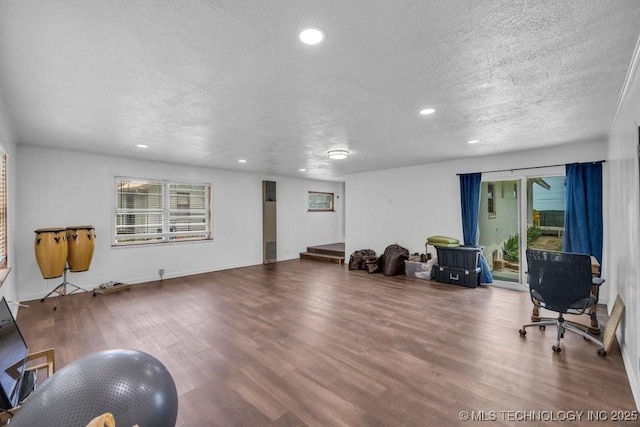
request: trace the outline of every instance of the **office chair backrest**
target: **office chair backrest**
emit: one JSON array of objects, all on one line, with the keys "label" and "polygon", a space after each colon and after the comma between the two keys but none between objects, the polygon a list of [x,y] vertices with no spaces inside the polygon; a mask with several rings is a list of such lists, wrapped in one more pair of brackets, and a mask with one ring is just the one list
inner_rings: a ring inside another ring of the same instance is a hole
[{"label": "office chair backrest", "polygon": [[532,297],[544,303],[544,307],[554,311],[565,313],[571,305],[583,301],[587,304],[591,291],[592,285],[591,260],[589,255],[584,254],[553,252],[527,249],[526,253],[528,266],[529,284]]}]

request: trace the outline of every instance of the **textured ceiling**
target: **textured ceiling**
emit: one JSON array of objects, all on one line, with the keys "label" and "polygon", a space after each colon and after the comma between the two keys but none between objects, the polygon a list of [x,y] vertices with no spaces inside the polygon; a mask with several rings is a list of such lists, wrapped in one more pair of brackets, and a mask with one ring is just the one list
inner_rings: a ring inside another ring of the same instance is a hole
[{"label": "textured ceiling", "polygon": [[[487,1],[293,0],[203,0],[199,1],[121,0],[0,0],[0,96],[19,143],[31,144],[226,169],[333,180],[340,180],[345,174],[575,142],[603,140],[609,128],[640,31],[640,0]],[[328,36],[320,46],[300,44],[297,33],[306,26],[320,26]],[[327,159],[328,149],[349,148],[352,157],[341,161]],[[419,116],[418,111],[426,106],[438,109],[432,116]],[[136,143],[150,146],[145,151],[136,147]],[[467,145],[469,139],[481,140],[479,144]]]}]

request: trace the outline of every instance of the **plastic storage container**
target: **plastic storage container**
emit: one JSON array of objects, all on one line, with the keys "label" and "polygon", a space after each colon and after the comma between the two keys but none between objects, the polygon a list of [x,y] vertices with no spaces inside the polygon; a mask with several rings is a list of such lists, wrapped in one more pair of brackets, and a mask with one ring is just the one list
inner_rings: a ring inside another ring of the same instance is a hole
[{"label": "plastic storage container", "polygon": [[480,273],[481,269],[479,267],[474,269],[466,269],[436,265],[434,266],[435,272],[435,279],[439,282],[449,284],[453,284],[471,288],[475,288],[479,285]]},{"label": "plastic storage container", "polygon": [[405,261],[405,273],[407,277],[415,277],[423,279],[432,279],[432,266],[428,263],[409,261]]},{"label": "plastic storage container", "polygon": [[476,269],[479,265],[479,257],[482,249],[480,247],[470,246],[461,246],[453,248],[436,247],[438,263],[441,266],[452,267],[470,270]]}]

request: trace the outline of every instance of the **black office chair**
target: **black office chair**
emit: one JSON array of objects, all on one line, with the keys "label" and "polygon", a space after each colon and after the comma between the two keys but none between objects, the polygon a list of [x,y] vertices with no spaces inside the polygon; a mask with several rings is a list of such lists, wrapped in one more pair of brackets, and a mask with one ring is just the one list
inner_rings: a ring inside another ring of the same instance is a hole
[{"label": "black office chair", "polygon": [[598,354],[602,356],[606,355],[602,342],[588,333],[588,328],[577,323],[565,320],[564,314],[583,314],[588,308],[597,303],[597,298],[591,291],[593,286],[600,286],[605,280],[592,277],[590,256],[585,254],[555,252],[527,249],[526,254],[527,259],[530,294],[534,305],[549,310],[558,312],[558,318],[541,318],[540,321],[523,325],[519,332],[523,338],[526,334],[526,328],[536,326],[544,330],[546,325],[557,325],[557,344],[551,347],[556,354],[561,352],[560,341],[564,336],[565,329],[581,335],[584,339],[592,341],[599,345]]}]

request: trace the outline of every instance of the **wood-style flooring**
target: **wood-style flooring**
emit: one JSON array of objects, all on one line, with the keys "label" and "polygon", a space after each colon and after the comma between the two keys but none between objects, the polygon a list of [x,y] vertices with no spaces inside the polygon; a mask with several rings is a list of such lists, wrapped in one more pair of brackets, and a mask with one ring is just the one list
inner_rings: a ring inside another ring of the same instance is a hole
[{"label": "wood-style flooring", "polygon": [[[531,303],[527,293],[489,287],[472,289],[401,276],[389,277],[312,261],[294,260],[266,265],[255,266],[137,285],[128,291],[94,297],[89,293],[67,295],[53,312],[54,299],[29,301],[30,308],[20,308],[17,321],[32,351],[55,347],[57,369],[86,354],[107,349],[126,348],[148,352],[163,362],[174,377],[179,395],[178,426],[426,426],[635,425],[639,423],[585,422],[588,411],[636,410],[617,343],[606,358],[598,357],[595,345],[567,332],[561,354],[554,354],[555,327],[542,331],[532,328],[524,339],[517,332],[522,324],[529,321]],[[581,421],[522,422],[524,414],[506,411],[545,411],[557,418],[567,411],[584,411]],[[461,410],[474,415],[495,421],[461,421]]]}]

